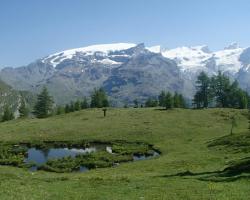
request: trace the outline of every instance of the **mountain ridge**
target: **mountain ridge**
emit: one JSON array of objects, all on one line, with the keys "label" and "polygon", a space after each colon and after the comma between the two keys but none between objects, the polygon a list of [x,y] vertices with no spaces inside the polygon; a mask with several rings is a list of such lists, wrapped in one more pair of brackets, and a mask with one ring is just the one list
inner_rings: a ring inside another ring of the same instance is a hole
[{"label": "mountain ridge", "polygon": [[250,48],[240,48],[238,44],[232,44],[223,50],[213,52],[205,45],[189,47],[181,47],[173,49],[165,49],[160,46],[146,47],[143,43],[139,44],[129,43],[117,43],[113,44],[107,44],[95,45],[62,51],[37,60],[26,66],[15,68],[3,68],[0,73],[0,78],[9,85],[18,90],[26,90],[34,92],[38,92],[45,84],[55,98],[57,104],[64,104],[72,100],[89,96],[92,90],[97,87],[105,87],[114,104],[119,106],[123,103],[129,103],[136,99],[143,101],[148,97],[156,97],[161,90],[183,93],[186,98],[191,99],[195,89],[195,79],[199,72],[204,71],[210,75],[214,75],[220,70],[231,78],[238,80],[243,89],[249,90],[250,80]]}]

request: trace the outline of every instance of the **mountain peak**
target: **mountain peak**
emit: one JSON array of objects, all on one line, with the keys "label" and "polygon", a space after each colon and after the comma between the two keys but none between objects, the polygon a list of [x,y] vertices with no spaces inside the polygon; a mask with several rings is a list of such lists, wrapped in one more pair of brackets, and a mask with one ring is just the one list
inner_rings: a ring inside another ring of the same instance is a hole
[{"label": "mountain peak", "polygon": [[154,53],[161,53],[162,49],[160,45],[156,45],[156,46],[147,47],[147,51],[148,50]]},{"label": "mountain peak", "polygon": [[208,46],[206,45],[202,45],[204,46],[200,46],[202,47],[199,49],[205,53],[211,53],[211,52]]},{"label": "mountain peak", "polygon": [[[195,46],[184,46],[173,49],[164,50],[159,46],[154,46],[148,47],[141,43],[137,44],[127,43],[116,43],[114,44],[103,44],[95,45],[74,49],[65,50],[38,60],[26,66],[20,68],[6,69],[1,70],[0,74],[0,78],[15,89],[24,90],[37,91],[45,85],[49,88],[58,103],[68,103],[74,98],[81,98],[88,95],[94,88],[103,87],[108,91],[112,99],[123,100],[131,102],[135,99],[140,99],[145,100],[147,96],[155,96],[163,89],[168,89],[171,91],[183,91],[188,98],[195,88],[191,88],[195,82],[197,74],[201,71],[205,71],[209,75],[215,74],[220,70],[228,75],[232,78],[236,78],[243,86],[250,84],[248,67],[250,64],[250,48],[237,48],[240,46],[235,42],[225,49],[232,49],[210,52],[207,46],[203,45]],[[148,87],[148,91],[143,89]]]},{"label": "mountain peak", "polygon": [[240,48],[239,44],[236,42],[234,42],[232,43],[223,49],[228,50],[236,49]]},{"label": "mountain peak", "polygon": [[201,51],[205,53],[211,53],[207,45],[199,45],[197,46],[185,47],[191,49],[193,51]]},{"label": "mountain peak", "polygon": [[94,52],[101,52],[105,54],[109,54],[107,53],[112,52],[119,51],[129,49],[135,47],[139,46],[138,45],[131,43],[113,43],[111,44],[101,44],[88,46],[80,48],[71,49],[59,52],[48,56],[43,59],[42,62],[48,62],[54,66],[55,67],[60,63],[65,60],[68,59],[72,59],[74,55],[75,55],[78,53],[82,53],[86,55],[92,55],[96,53]]}]

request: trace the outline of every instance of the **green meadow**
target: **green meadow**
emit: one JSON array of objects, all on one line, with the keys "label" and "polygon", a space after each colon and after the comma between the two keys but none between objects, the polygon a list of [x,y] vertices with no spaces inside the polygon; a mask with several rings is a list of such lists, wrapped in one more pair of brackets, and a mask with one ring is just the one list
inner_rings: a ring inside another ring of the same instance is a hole
[{"label": "green meadow", "polygon": [[[89,109],[68,114],[64,114],[44,119],[18,119],[0,124],[0,142],[5,143],[10,143],[49,141],[78,141],[82,140],[107,142],[114,141],[139,142],[150,144],[161,152],[160,156],[145,160],[121,163],[119,166],[93,169],[86,172],[57,173],[40,170],[32,172],[25,168],[0,165],[0,199],[59,199],[81,199],[120,200],[127,199],[150,200],[155,199],[164,200],[187,199],[194,200],[211,200],[215,199],[222,200],[250,199],[250,165],[247,159],[250,155],[250,132],[248,128],[247,110],[219,109],[206,109],[200,110],[182,109],[164,110],[153,108],[130,108],[126,109],[110,108],[107,112],[107,116],[103,118],[103,111],[99,109]],[[236,116],[237,125],[234,129],[232,135],[230,135],[232,116]]]}]

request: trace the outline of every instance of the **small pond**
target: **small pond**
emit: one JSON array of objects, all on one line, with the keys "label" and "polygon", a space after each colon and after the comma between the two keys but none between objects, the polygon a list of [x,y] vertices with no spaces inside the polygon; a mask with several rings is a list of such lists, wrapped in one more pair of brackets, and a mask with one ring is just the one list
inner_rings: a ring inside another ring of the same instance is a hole
[{"label": "small pond", "polygon": [[[34,165],[29,168],[30,171],[37,171],[39,166],[41,166],[46,163],[50,160],[54,160],[68,157],[73,158],[74,158],[79,155],[81,155],[90,154],[99,151],[105,151],[108,153],[113,154],[112,151],[112,147],[103,145],[94,145],[94,146],[83,148],[57,148],[41,149],[33,147],[28,149],[24,162],[33,164]],[[84,172],[89,170],[89,168],[85,166],[79,166],[79,168],[75,171]]]},{"label": "small pond", "polygon": [[[77,155],[86,154],[92,153],[98,151],[96,150],[101,150],[101,148],[96,146],[92,146],[94,147],[83,148],[79,149],[75,148],[55,148],[45,149],[29,148],[27,153],[27,157],[24,162],[31,163],[35,163],[38,165],[44,164],[45,163],[49,160],[53,159],[57,159],[67,157],[71,157],[73,158],[77,156]],[[106,147],[106,151],[110,153],[112,153],[111,147]]]},{"label": "small pond", "polygon": [[83,172],[97,168],[114,167],[120,164],[120,163],[144,160],[159,156],[160,152],[154,149],[152,145],[136,142],[135,143],[123,141],[118,141],[106,143],[87,143],[83,141],[78,143],[68,142],[55,142],[51,142],[27,143],[0,145],[0,165],[9,165],[26,168],[32,171],[42,170],[61,173],[66,172]]}]

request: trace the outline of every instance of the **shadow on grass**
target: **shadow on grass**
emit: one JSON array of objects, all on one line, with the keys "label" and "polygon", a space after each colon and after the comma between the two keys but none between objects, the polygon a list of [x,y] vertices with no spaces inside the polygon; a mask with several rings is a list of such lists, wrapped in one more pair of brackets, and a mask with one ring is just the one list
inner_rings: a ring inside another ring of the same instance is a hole
[{"label": "shadow on grass", "polygon": [[214,148],[219,147],[219,149],[237,153],[246,153],[250,152],[250,134],[248,133],[249,132],[238,135],[228,135],[220,137],[208,142],[207,143],[208,148]]},{"label": "shadow on grass", "polygon": [[165,178],[174,177],[195,178],[202,181],[222,182],[230,182],[235,181],[241,179],[250,179],[250,158],[245,158],[235,163],[221,171],[203,172],[198,173],[194,173],[189,171],[181,172],[176,174],[160,176]]},{"label": "shadow on grass", "polygon": [[231,182],[236,181],[242,179],[249,179],[250,181],[250,173],[234,173],[228,172],[223,170],[223,171],[206,172],[198,173],[194,173],[189,171],[181,172],[176,174],[168,175],[161,176],[161,177],[166,178],[175,177],[192,178],[196,178],[197,180],[215,182]]},{"label": "shadow on grass", "polygon": [[187,171],[174,174],[168,175],[163,175],[162,177],[168,178],[169,177],[183,177],[194,176],[198,176],[212,174],[218,173],[221,171],[210,172],[206,172],[194,173],[187,170]]},{"label": "shadow on grass", "polygon": [[167,109],[165,108],[155,108],[154,111],[167,111]]}]

